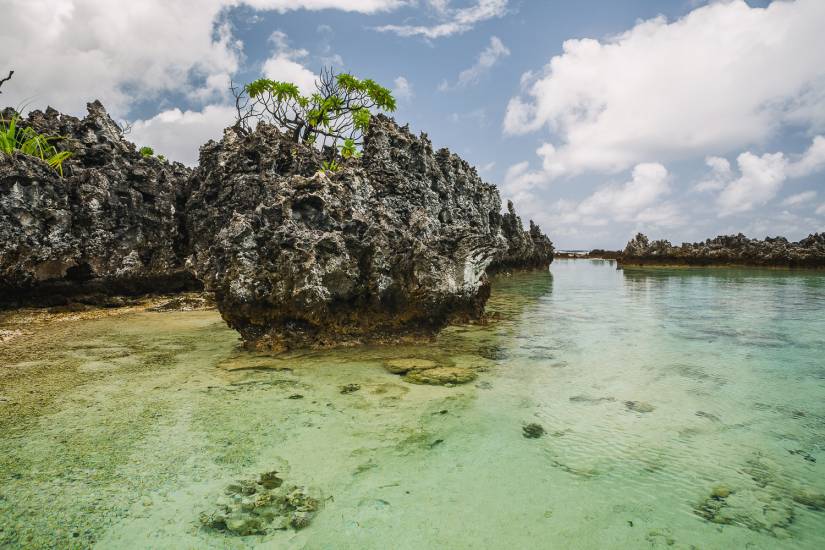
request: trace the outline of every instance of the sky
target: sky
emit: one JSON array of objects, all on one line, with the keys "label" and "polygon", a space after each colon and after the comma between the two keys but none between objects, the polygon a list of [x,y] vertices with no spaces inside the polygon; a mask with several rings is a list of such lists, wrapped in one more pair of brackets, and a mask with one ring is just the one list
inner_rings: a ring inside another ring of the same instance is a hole
[{"label": "sky", "polygon": [[132,124],[128,138],[174,160],[195,166],[200,145],[219,136],[234,121],[228,82],[246,83],[263,76],[309,88],[323,66],[373,79],[393,90],[398,101],[395,120],[429,136],[435,147],[448,147],[476,166],[482,179],[498,186],[504,201],[511,199],[524,219],[533,218],[561,249],[620,248],[638,231],[678,243],[738,232],[754,237],[781,235],[796,240],[825,227],[825,0],[577,0],[142,0],[134,3],[105,0],[0,0],[4,28],[0,38],[0,72],[16,70],[0,97],[3,105],[43,109],[49,105],[63,112],[83,116],[86,103],[99,98],[115,119]]}]

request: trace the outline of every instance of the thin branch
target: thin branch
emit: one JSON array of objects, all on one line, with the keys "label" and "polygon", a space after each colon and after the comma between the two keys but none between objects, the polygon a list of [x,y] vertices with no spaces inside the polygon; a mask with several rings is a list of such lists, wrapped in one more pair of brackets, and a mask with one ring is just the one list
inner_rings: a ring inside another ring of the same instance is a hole
[{"label": "thin branch", "polygon": [[[11,79],[14,73],[14,71],[12,70],[10,70],[7,77],[0,79],[0,88],[1,88],[3,84]],[[1,91],[0,91],[1,94],[3,92]]]}]

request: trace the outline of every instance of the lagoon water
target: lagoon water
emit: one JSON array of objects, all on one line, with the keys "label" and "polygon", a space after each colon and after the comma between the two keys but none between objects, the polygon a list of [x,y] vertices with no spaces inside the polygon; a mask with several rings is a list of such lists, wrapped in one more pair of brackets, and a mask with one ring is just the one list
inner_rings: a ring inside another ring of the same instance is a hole
[{"label": "lagoon water", "polygon": [[[21,548],[508,548],[825,548],[825,273],[734,269],[618,270],[608,261],[558,260],[549,271],[497,278],[489,305],[495,319],[488,324],[450,327],[431,344],[358,348],[270,357],[239,350],[236,336],[213,311],[155,313],[142,310],[90,320],[37,322],[15,315],[3,319],[3,328],[26,333],[0,345],[0,547]],[[324,504],[308,528],[241,537],[201,527],[199,514],[211,510],[229,483],[273,470],[318,496]],[[413,386],[382,368],[385,359],[415,357],[480,369],[477,381],[458,387]],[[527,423],[541,423],[546,433],[537,439],[522,436]],[[359,390],[341,394],[346,384],[359,384]]]}]

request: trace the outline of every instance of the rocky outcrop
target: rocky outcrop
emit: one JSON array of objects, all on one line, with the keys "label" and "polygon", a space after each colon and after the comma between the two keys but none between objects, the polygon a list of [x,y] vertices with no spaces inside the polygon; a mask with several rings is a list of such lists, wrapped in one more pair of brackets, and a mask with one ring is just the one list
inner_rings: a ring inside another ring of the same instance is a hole
[{"label": "rocky outcrop", "polygon": [[766,238],[762,240],[748,238],[742,234],[723,236],[697,243],[684,243],[680,246],[674,246],[667,240],[650,241],[645,235],[639,233],[627,244],[619,261],[619,265],[742,265],[788,267],[821,268],[825,267],[825,233],[812,234],[797,242],[790,242],[785,237]]},{"label": "rocky outcrop", "polygon": [[220,142],[210,142],[201,149],[201,163],[197,171],[139,153],[97,101],[83,120],[50,110],[31,113],[21,124],[58,139],[57,148],[73,151],[61,177],[40,160],[20,154],[0,157],[0,308],[26,304],[55,305],[73,301],[100,303],[106,295],[180,291],[205,283],[227,323],[240,332],[247,345],[270,349],[361,342],[432,334],[452,320],[480,319],[489,291],[488,270],[548,266],[554,256],[552,244],[533,222],[526,232],[511,203],[503,216],[497,188],[482,181],[473,167],[444,148],[435,152],[425,134],[417,137],[384,116],[375,117],[365,138],[363,157],[344,161],[337,171],[323,171],[321,153],[313,147],[299,145],[264,123],[250,134],[231,127]]},{"label": "rocky outcrop", "polygon": [[528,232],[524,230],[521,219],[516,213],[512,202],[508,201],[507,207],[508,211],[502,215],[501,226],[502,233],[508,243],[505,251],[496,256],[488,271],[497,271],[515,268],[547,268],[554,259],[554,249],[553,244],[547,236],[542,233],[539,227],[530,219]]},{"label": "rocky outcrop", "polygon": [[[445,149],[434,151],[426,135],[415,136],[386,117],[375,117],[365,138],[363,158],[347,160],[337,172],[318,171],[321,161],[315,149],[295,144],[273,127],[261,125],[250,136],[229,128],[220,142],[210,142],[201,149],[200,165],[195,174],[186,214],[192,249],[190,267],[216,297],[218,307],[228,324],[239,331],[248,346],[271,349],[359,342],[370,340],[390,341],[403,336],[432,334],[453,319],[479,319],[490,290],[486,270],[495,259],[505,257],[514,240],[503,235],[499,196],[494,186],[484,183],[470,165]],[[519,239],[533,238],[545,248],[553,249],[536,228],[530,234],[518,233]]]},{"label": "rocky outcrop", "polygon": [[[185,185],[192,171],[178,163],[167,163],[156,158],[144,157],[129,143],[98,101],[88,105],[88,115],[82,119],[60,114],[56,110],[34,111],[20,123],[47,135],[60,137],[57,149],[73,151],[72,157],[64,163],[62,178],[40,160],[22,155],[0,155],[0,305],[8,307],[32,302],[49,305],[63,302],[70,297],[91,299],[102,294],[130,294],[148,292],[168,292],[198,285],[183,269],[183,251],[186,239],[180,214],[186,196]],[[7,109],[2,116],[8,121],[14,113]]]}]

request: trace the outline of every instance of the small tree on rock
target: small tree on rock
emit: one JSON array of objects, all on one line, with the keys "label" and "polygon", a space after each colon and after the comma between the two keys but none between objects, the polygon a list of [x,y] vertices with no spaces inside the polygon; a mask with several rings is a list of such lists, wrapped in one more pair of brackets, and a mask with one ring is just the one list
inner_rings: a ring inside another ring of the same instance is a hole
[{"label": "small tree on rock", "polygon": [[363,137],[369,125],[373,109],[393,112],[397,106],[390,90],[369,79],[361,80],[348,73],[337,74],[330,68],[324,68],[315,82],[316,92],[308,96],[303,96],[296,84],[263,78],[248,84],[242,88],[231,86],[235,99],[237,115],[237,126],[248,133],[257,122],[267,122],[275,125],[290,134],[295,143],[316,144],[339,152],[344,159],[357,155],[357,148],[363,144]]}]

